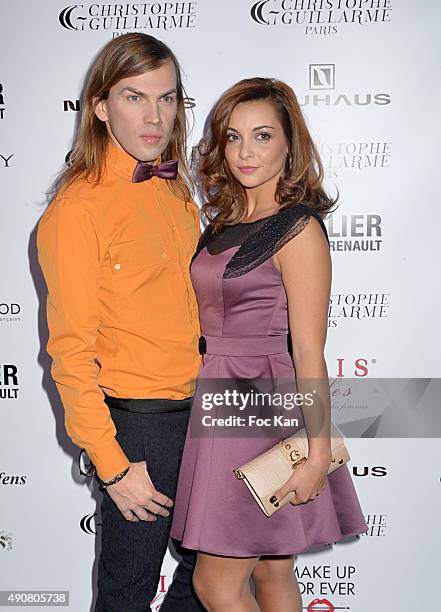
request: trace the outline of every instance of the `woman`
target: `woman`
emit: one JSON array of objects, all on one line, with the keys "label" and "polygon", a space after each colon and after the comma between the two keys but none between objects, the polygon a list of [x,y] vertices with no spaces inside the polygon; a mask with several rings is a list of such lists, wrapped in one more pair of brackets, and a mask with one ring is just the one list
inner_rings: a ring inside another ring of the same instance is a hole
[{"label": "woman", "polygon": [[[324,356],[331,277],[331,263],[326,231],[322,218],[334,204],[321,187],[323,168],[292,89],[282,82],[271,79],[255,78],[241,81],[225,92],[213,109],[209,138],[201,158],[201,178],[206,200],[203,210],[209,221],[190,268],[200,312],[203,360],[192,411],[200,409],[200,387],[202,379],[253,378],[329,380]],[[336,542],[344,536],[364,533],[367,528],[346,464],[327,476],[331,459],[329,435],[310,438],[305,414],[310,449],[308,460],[296,470],[286,485],[271,498],[275,505],[290,491],[296,491],[292,502],[266,518],[242,482],[234,477],[233,470],[276,444],[274,438],[226,438],[215,434],[193,438],[188,431],[181,468],[171,535],[185,547],[198,551],[193,581],[199,597],[208,610],[236,612],[261,610],[283,612],[299,612],[303,605],[293,569],[294,555],[315,545]],[[329,385],[321,395],[329,428]],[[249,587],[250,575],[256,584],[255,598]],[[292,340],[292,358],[287,347],[288,329]]]}]

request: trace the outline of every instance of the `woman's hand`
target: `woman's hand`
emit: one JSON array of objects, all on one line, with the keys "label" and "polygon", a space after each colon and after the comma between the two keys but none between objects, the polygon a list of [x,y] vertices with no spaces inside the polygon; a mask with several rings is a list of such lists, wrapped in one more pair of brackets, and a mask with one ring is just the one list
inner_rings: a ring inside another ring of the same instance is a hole
[{"label": "woman's hand", "polygon": [[331,456],[327,455],[321,455],[319,456],[309,456],[303,463],[297,467],[288,481],[270,498],[270,502],[277,507],[279,503],[289,492],[294,491],[295,495],[290,503],[294,505],[302,504],[314,499],[325,488],[327,474],[331,460]]}]

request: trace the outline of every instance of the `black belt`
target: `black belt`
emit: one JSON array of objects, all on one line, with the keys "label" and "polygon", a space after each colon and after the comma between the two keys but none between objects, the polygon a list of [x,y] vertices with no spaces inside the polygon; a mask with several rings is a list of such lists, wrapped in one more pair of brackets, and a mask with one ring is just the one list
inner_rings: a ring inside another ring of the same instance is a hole
[{"label": "black belt", "polygon": [[190,410],[193,397],[190,397],[178,400],[164,399],[131,399],[111,397],[105,394],[105,403],[111,408],[115,408],[129,412],[150,414],[165,413]]}]

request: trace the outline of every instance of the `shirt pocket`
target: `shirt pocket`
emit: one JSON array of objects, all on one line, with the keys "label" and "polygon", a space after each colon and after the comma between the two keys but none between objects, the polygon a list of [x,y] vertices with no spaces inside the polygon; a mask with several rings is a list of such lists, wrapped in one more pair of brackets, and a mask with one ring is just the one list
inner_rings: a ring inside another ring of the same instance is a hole
[{"label": "shirt pocket", "polygon": [[151,236],[147,239],[115,244],[108,247],[112,287],[112,293],[114,297],[114,315],[119,321],[128,323],[137,321],[142,317],[148,325],[157,321],[160,314],[173,313],[176,307],[169,290],[171,272],[170,267],[170,258],[159,238]]},{"label": "shirt pocket", "polygon": [[164,249],[160,240],[152,236],[147,239],[121,243],[109,246],[108,248],[111,265],[111,269],[114,274],[124,277],[129,277],[152,266],[163,265],[171,259]]}]

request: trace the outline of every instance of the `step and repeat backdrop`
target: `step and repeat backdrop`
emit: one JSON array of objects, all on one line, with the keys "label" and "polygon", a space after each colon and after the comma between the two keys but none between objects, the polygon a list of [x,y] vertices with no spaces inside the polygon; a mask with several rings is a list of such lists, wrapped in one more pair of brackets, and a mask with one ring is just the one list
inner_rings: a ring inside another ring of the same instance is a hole
[{"label": "step and repeat backdrop", "polygon": [[[340,191],[339,209],[327,220],[333,259],[333,283],[326,354],[329,372],[342,393],[350,391],[353,381],[365,378],[410,378],[393,406],[397,423],[406,400],[417,408],[412,417],[434,408],[425,396],[440,373],[439,196],[440,125],[439,34],[441,4],[435,0],[217,0],[157,2],[42,0],[35,2],[0,2],[0,181],[1,185],[0,300],[0,591],[69,591],[69,608],[75,612],[92,611],[96,588],[97,557],[100,545],[100,494],[92,480],[83,476],[80,452],[65,435],[62,406],[50,377],[50,361],[46,353],[45,287],[35,254],[36,225],[48,202],[48,187],[65,162],[81,110],[79,100],[83,79],[92,57],[110,38],[138,30],[161,38],[174,49],[183,66],[189,114],[193,119],[190,147],[198,141],[214,101],[224,89],[245,76],[280,77],[293,87],[322,156],[329,191]],[[406,612],[437,609],[441,542],[439,522],[441,495],[440,443],[437,437],[374,437],[362,406],[353,405],[365,436],[350,438],[351,472],[370,531],[357,539],[298,556],[296,567],[305,610],[349,610],[353,612]],[[168,550],[153,610],[159,609],[177,563],[173,549]]]}]

